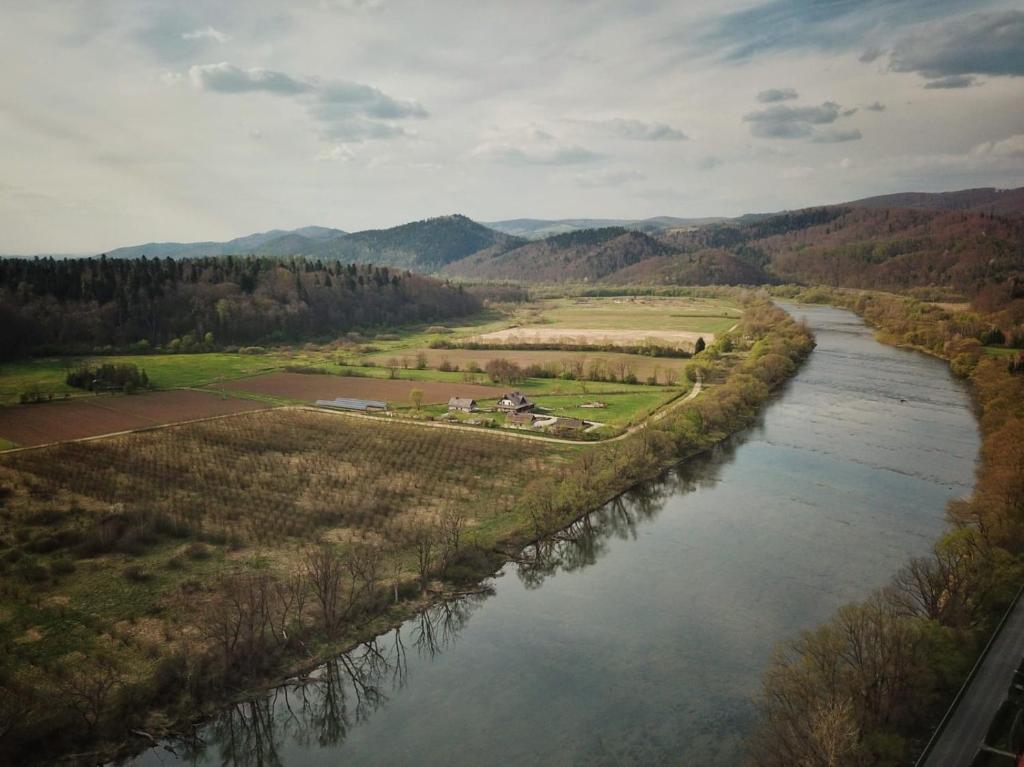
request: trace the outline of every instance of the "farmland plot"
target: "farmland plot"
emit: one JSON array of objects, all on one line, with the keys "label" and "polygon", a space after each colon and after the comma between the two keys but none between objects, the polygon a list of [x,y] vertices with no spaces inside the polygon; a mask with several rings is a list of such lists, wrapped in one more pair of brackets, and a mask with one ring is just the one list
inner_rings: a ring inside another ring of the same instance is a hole
[{"label": "farmland plot", "polygon": [[442,403],[454,396],[473,397],[478,399],[497,398],[502,391],[494,387],[460,382],[442,382],[407,380],[395,380],[375,378],[279,372],[233,381],[223,385],[224,389],[308,402],[339,397],[363,398],[387,401],[393,405],[403,406],[408,404],[411,390],[417,389],[423,393],[423,403]]},{"label": "farmland plot", "polygon": [[[397,517],[459,509],[473,519],[485,508],[492,514],[510,506],[520,485],[549,465],[553,450],[547,446],[491,433],[471,435],[383,419],[368,421],[288,408],[85,443],[68,443],[37,451],[9,455],[0,465],[28,476],[51,490],[68,492],[104,506],[120,504],[128,509],[137,508],[199,534],[238,537],[245,543],[278,544],[285,540],[309,540],[310,534],[327,529],[382,530]],[[54,465],[75,466],[77,471],[54,473]]]},{"label": "farmland plot", "polygon": [[233,398],[220,397],[215,394],[191,390],[176,390],[125,396],[100,396],[28,405],[0,407],[0,437],[18,446],[31,446],[118,432],[218,415],[250,411],[267,407],[261,403]]}]

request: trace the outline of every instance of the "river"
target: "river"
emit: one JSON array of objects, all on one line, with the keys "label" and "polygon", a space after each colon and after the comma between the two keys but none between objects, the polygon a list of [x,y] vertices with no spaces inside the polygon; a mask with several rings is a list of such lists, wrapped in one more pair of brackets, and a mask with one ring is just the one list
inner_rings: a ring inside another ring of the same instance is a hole
[{"label": "river", "polygon": [[879,344],[855,314],[831,307],[786,306],[794,315],[805,316],[817,335],[817,348],[799,372],[769,404],[756,424],[711,452],[635,489],[504,568],[487,593],[440,606],[321,668],[305,683],[290,684],[225,712],[198,730],[199,742],[166,744],[130,760],[133,765],[555,765],[733,765],[753,720],[753,701],[774,644],[824,620],[843,602],[863,597],[886,582],[909,556],[924,553],[943,528],[945,503],[970,491],[980,441],[967,393],[939,359]]}]

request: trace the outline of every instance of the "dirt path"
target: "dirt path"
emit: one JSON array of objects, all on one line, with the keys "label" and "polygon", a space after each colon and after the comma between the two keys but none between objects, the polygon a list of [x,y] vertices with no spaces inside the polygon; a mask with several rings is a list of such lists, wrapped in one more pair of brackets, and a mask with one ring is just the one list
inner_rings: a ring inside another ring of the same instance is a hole
[{"label": "dirt path", "polygon": [[[643,422],[633,425],[617,436],[594,442],[553,437],[511,429],[495,429],[493,433],[516,438],[579,446],[619,441],[637,432],[648,423],[659,421],[679,407],[699,395],[702,390],[702,380],[699,376],[688,394],[672,400],[662,406]],[[159,424],[66,440],[0,451],[0,455],[44,448],[69,442],[85,442],[112,437],[157,430],[231,417],[253,411],[243,411],[239,413],[229,413],[175,422]],[[299,409],[322,413],[331,413],[343,417],[370,419],[380,421],[382,416],[316,407],[311,405],[288,405],[263,409]],[[434,421],[417,421],[396,417],[395,422],[408,423],[433,428],[442,428],[480,433],[480,427]]]},{"label": "dirt path", "polygon": [[[610,438],[593,442],[553,437],[514,429],[502,429],[486,430],[505,436],[558,444],[565,444],[577,446],[591,444],[604,444],[625,439],[643,428],[647,423],[659,421],[685,403],[692,400],[702,392],[702,380],[698,374],[698,378],[689,392],[685,395],[672,400],[661,407],[643,422],[633,425],[620,434]],[[481,427],[435,421],[411,421],[404,419],[395,419],[405,423],[411,423],[426,427],[447,429],[480,433]],[[328,412],[345,417],[381,420],[381,416],[309,406],[295,406],[314,412]]]}]

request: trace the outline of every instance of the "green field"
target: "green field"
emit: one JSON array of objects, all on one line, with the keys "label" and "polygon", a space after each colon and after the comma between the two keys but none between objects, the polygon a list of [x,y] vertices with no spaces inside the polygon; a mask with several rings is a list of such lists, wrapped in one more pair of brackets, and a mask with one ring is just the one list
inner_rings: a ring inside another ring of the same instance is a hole
[{"label": "green field", "polygon": [[276,355],[250,355],[219,353],[197,354],[165,354],[88,357],[44,358],[0,365],[0,405],[18,403],[21,393],[37,387],[44,393],[78,395],[87,394],[83,390],[70,387],[64,383],[67,370],[83,364],[133,364],[146,371],[154,387],[163,389],[204,386],[220,380],[227,380],[278,368],[283,364]]},{"label": "green field", "polygon": [[[538,404],[548,409],[552,415],[577,418],[583,420],[598,422],[616,429],[622,428],[644,418],[659,407],[682,392],[678,389],[664,389],[659,392],[639,392],[627,394],[612,394],[588,399],[577,396],[555,396],[538,398]],[[595,400],[605,403],[605,408],[584,408],[579,405]]]},{"label": "green field", "polygon": [[1022,350],[1013,348],[994,346],[987,346],[982,348],[985,353],[992,356],[1007,357],[1014,357],[1021,354]]}]

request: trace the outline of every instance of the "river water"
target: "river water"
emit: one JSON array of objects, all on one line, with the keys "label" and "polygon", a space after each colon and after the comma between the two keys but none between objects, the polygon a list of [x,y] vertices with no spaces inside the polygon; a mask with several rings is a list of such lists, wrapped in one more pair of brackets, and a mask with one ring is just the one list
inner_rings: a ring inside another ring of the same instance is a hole
[{"label": "river water", "polygon": [[826,619],[839,605],[884,584],[909,556],[924,553],[942,529],[946,500],[969,493],[980,440],[966,392],[940,360],[882,345],[853,313],[829,307],[785,307],[811,324],[819,343],[807,363],[767,407],[758,423],[710,453],[635,489],[504,568],[487,593],[440,606],[321,668],[304,684],[295,683],[228,710],[198,731],[199,742],[169,743],[131,760],[134,765],[628,765],[733,765],[753,720],[753,700],[774,644]]}]

